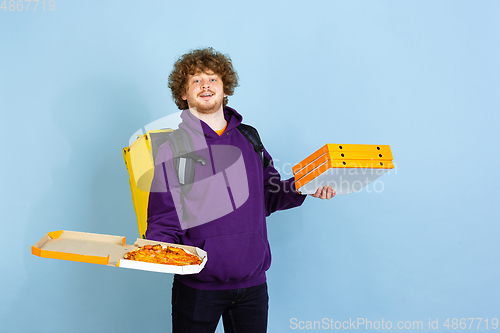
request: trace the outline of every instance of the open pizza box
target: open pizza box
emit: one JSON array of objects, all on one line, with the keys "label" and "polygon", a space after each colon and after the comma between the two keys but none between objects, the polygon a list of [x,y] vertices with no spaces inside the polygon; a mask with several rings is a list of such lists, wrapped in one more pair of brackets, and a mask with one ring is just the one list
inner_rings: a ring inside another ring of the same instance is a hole
[{"label": "open pizza box", "polygon": [[331,186],[340,195],[356,192],[390,170],[394,168],[393,157],[389,145],[333,144],[327,144],[293,167],[293,171],[296,183],[296,188],[299,193],[306,194],[314,194],[318,188],[325,186]]},{"label": "open pizza box", "polygon": [[[204,267],[208,259],[206,252],[196,247],[176,244],[165,243],[143,239],[139,239],[132,245],[125,244],[125,237],[90,233],[58,230],[60,231],[48,232],[42,239],[32,246],[32,254],[41,257],[98,264],[110,266],[166,273],[182,274],[180,275],[199,273]],[[198,265],[179,266],[159,264],[123,259],[126,253],[140,247],[148,244],[153,245],[160,244],[165,247],[170,246],[181,248],[192,254],[196,255],[202,259],[202,263]]]}]

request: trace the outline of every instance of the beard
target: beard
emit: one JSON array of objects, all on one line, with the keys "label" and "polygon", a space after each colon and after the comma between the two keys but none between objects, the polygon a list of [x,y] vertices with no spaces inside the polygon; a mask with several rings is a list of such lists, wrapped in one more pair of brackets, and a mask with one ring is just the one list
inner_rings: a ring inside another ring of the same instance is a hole
[{"label": "beard", "polygon": [[208,105],[198,105],[195,107],[194,107],[197,111],[198,112],[204,114],[211,114],[215,113],[221,108],[222,104],[223,103],[216,103],[212,106]]},{"label": "beard", "polygon": [[221,99],[214,99],[208,103],[199,103],[197,102],[192,104],[196,104],[194,105],[189,105],[189,108],[194,109],[199,113],[204,114],[211,114],[215,113],[221,109],[224,101],[224,98]]}]

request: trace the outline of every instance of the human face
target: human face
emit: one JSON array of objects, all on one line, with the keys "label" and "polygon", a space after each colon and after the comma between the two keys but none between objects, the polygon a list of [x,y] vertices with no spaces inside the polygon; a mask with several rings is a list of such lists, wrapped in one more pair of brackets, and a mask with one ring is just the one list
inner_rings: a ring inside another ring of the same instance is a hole
[{"label": "human face", "polygon": [[196,108],[198,112],[209,114],[217,112],[218,110],[222,110],[222,106],[225,95],[223,91],[223,83],[218,75],[211,71],[200,71],[193,75],[188,75],[185,94],[183,94],[182,99],[186,100],[190,109]]}]

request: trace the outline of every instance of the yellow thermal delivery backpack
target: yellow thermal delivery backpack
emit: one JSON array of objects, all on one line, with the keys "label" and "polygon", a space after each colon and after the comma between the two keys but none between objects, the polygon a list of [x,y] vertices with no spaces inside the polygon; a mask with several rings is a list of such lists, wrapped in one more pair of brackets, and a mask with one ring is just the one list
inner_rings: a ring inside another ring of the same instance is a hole
[{"label": "yellow thermal delivery backpack", "polygon": [[170,129],[163,129],[159,130],[152,130],[143,135],[141,135],[128,147],[123,148],[123,156],[129,175],[129,180],[131,191],[133,204],[136,215],[140,237],[144,239],[147,227],[147,211],[150,188],[154,173],[154,162],[160,146],[167,141],[167,137],[174,130]]}]

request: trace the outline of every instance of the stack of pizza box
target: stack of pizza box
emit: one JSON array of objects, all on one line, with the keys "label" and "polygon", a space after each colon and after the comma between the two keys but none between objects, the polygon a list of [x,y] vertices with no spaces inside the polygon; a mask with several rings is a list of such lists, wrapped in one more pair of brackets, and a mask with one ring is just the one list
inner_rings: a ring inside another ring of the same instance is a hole
[{"label": "stack of pizza box", "polygon": [[293,167],[296,189],[303,194],[314,194],[318,188],[326,186],[332,186],[336,193],[341,195],[359,191],[365,186],[372,182],[376,179],[394,168],[393,157],[389,145],[342,144],[327,144]]}]

